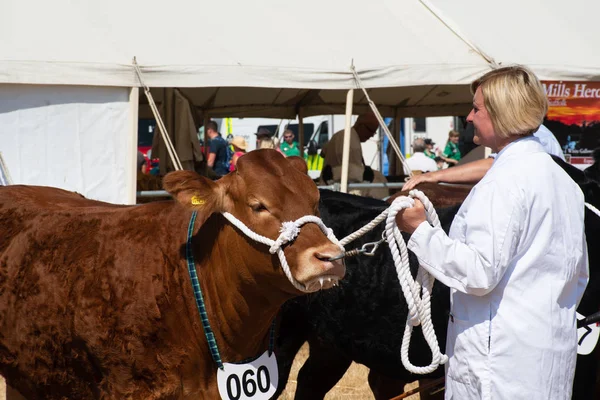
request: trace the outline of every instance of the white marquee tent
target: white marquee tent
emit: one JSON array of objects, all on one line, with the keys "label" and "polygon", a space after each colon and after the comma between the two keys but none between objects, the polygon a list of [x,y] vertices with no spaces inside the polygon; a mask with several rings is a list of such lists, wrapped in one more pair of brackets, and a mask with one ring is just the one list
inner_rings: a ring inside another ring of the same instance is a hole
[{"label": "white marquee tent", "polygon": [[[353,64],[372,98],[384,115],[452,115],[466,113],[471,101],[468,83],[497,64],[524,63],[532,67],[543,80],[600,80],[600,55],[596,51],[593,23],[600,10],[600,3],[586,0],[506,0],[498,3],[469,0],[320,0],[288,1],[266,0],[250,2],[236,0],[204,1],[107,0],[95,2],[22,0],[7,0],[0,4],[0,150],[15,183],[51,185],[81,192],[88,197],[120,203],[135,202],[135,156],[138,112],[145,112],[132,62],[134,55],[143,72],[146,84],[152,88],[177,87],[204,113],[213,116],[239,116],[290,117],[343,112],[347,89],[357,88],[349,66]],[[356,112],[366,109],[365,97],[357,91],[354,99]]]}]

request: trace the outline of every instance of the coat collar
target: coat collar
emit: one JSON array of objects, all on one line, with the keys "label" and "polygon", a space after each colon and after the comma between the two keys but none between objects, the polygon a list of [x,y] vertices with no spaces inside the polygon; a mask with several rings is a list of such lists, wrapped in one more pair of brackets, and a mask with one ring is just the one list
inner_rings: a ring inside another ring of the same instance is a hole
[{"label": "coat collar", "polygon": [[545,152],[544,148],[538,138],[531,135],[520,138],[510,143],[497,154],[494,164],[501,159],[506,159],[512,157],[510,156],[526,155],[539,152]]}]

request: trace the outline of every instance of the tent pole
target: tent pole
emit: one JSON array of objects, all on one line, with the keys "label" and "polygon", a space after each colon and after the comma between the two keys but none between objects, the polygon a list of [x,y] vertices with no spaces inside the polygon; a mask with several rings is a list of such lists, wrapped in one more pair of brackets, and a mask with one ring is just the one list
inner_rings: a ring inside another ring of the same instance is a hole
[{"label": "tent pole", "polygon": [[[394,120],[394,136],[396,139],[397,143],[400,143],[401,137],[400,133],[401,129],[400,125],[402,120],[398,115],[396,109],[396,112]],[[403,162],[399,157],[395,156],[394,158],[395,160],[395,164],[394,175],[398,176],[399,175],[403,175],[404,173],[403,166]]]},{"label": "tent pole", "polygon": [[[388,143],[387,153],[388,157],[388,172],[390,176],[396,175],[397,157],[393,154],[392,150],[392,146]],[[394,110],[394,118],[392,124],[392,137],[397,138],[398,129],[397,118],[397,107]]]},{"label": "tent pole", "polygon": [[298,142],[298,146],[300,153],[300,157],[303,157],[304,153],[304,131],[303,116],[302,109],[300,106],[298,109],[298,119],[299,123],[298,130],[299,135]]},{"label": "tent pole", "polygon": [[[141,71],[134,56],[133,61],[134,67],[141,85],[144,89],[145,94],[148,100],[151,109],[157,123],[157,128],[163,139],[165,145],[166,151],[170,157],[172,164],[176,170],[181,170],[182,168],[180,161],[170,139],[162,118],[151,94],[149,87],[144,83]],[[160,171],[162,175],[166,172],[166,162],[160,162]],[[163,110],[167,109],[166,108],[165,100],[166,96],[166,89],[163,90],[164,95],[163,102]],[[162,154],[160,151],[159,158],[163,158]]]},{"label": "tent pole", "polygon": [[209,152],[209,148],[208,139],[206,131],[207,124],[210,122],[210,118],[207,111],[203,111],[203,134],[204,152],[205,160],[208,160]]},{"label": "tent pole", "polygon": [[127,152],[132,158],[129,163],[128,173],[126,173],[126,198],[127,204],[136,204],[137,178],[138,171],[137,158],[138,148],[137,150],[138,136],[139,100],[139,87],[132,87],[130,91],[129,102],[129,120],[130,131],[128,143],[129,148]]},{"label": "tent pole", "polygon": [[[411,122],[408,125],[408,129],[405,130],[405,154],[409,154],[412,145],[414,126],[415,122],[414,121],[414,117],[411,117],[409,121]],[[403,174],[404,173],[404,169],[402,169]]]},{"label": "tent pole", "polygon": [[341,187],[340,191],[344,193],[348,193],[348,173],[350,149],[351,131],[351,124],[353,104],[353,89],[350,89],[347,94],[346,106],[345,123],[344,137],[343,148],[342,165],[341,182]]}]

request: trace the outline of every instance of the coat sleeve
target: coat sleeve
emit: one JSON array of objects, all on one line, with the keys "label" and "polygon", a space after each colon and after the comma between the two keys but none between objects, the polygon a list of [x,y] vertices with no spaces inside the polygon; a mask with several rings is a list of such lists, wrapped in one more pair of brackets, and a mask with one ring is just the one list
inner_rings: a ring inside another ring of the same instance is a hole
[{"label": "coat sleeve", "polygon": [[460,237],[456,239],[451,238],[440,228],[434,228],[425,221],[412,234],[407,247],[417,255],[423,267],[442,283],[463,293],[482,296],[493,290],[502,278],[508,266],[515,255],[522,229],[520,221],[523,221],[525,212],[514,191],[501,192],[494,184],[488,184],[486,188],[479,188],[476,196],[470,204],[469,209],[458,223],[466,225],[455,228],[459,232],[464,232],[464,239]]},{"label": "coat sleeve", "polygon": [[586,288],[589,281],[589,262],[587,244],[585,237],[582,242],[583,243],[582,256],[579,262],[579,274],[577,291],[578,295],[577,306],[578,307]]}]

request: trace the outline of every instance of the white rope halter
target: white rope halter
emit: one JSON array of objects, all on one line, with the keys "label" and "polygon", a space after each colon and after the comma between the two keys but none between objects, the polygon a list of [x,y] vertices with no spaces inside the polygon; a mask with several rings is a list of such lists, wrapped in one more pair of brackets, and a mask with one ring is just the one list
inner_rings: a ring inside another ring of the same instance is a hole
[{"label": "white rope halter", "polygon": [[[428,222],[434,226],[439,227],[440,223],[435,210],[428,198],[421,191],[413,190],[409,192],[410,197],[402,196],[395,199],[391,206],[385,210],[367,225],[342,239],[339,243],[344,245],[362,236],[376,226],[385,219],[386,223],[384,234],[392,255],[401,287],[408,306],[408,317],[405,326],[401,349],[401,359],[404,366],[409,372],[417,374],[426,374],[434,371],[442,364],[446,364],[448,357],[441,353],[431,318],[431,294],[435,279],[423,268],[419,268],[416,280],[412,278],[406,244],[403,239],[400,231],[396,224],[395,217],[400,210],[414,206],[414,198],[418,198],[425,206]],[[409,361],[408,353],[413,327],[421,324],[424,337],[430,348],[432,355],[431,364],[423,367],[415,366]]]},{"label": "white rope halter", "polygon": [[275,240],[270,239],[254,232],[238,219],[228,212],[225,212],[221,214],[247,236],[253,240],[270,246],[269,252],[273,254],[277,253],[283,270],[288,279],[296,289],[306,293],[309,292],[308,288],[299,282],[293,277],[288,264],[282,247],[286,244],[293,241],[298,235],[302,226],[307,223],[316,223],[329,240],[340,247],[341,251],[345,251],[343,247],[339,242],[330,228],[326,227],[322,220],[316,216],[308,215],[300,218],[294,221],[283,222],[280,231],[279,237]]}]

